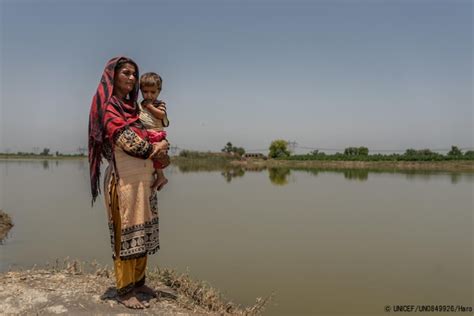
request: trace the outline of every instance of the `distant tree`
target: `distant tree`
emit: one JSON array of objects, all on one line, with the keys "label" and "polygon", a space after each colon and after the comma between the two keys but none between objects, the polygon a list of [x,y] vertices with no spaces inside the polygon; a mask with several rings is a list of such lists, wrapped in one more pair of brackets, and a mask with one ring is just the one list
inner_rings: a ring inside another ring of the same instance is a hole
[{"label": "distant tree", "polygon": [[41,151],[40,155],[47,156],[49,155],[50,149],[48,148],[44,148],[42,152]]},{"label": "distant tree", "polygon": [[241,157],[242,156],[245,154],[245,149],[241,147],[233,147],[232,152]]},{"label": "distant tree", "polygon": [[271,144],[269,148],[269,157],[274,158],[280,158],[289,157],[290,153],[287,147],[287,141],[283,140],[274,140]]},{"label": "distant tree", "polygon": [[230,142],[229,141],[226,145],[221,151],[227,153],[232,153],[233,147],[232,143]]},{"label": "distant tree", "polygon": [[429,149],[423,149],[419,150],[411,149],[407,149],[405,153],[405,155],[410,156],[429,156],[435,154],[434,152],[433,152]]},{"label": "distant tree", "polygon": [[474,159],[474,151],[470,150],[471,151],[467,151],[464,153],[464,157],[470,159]]},{"label": "distant tree", "polygon": [[179,156],[185,158],[189,158],[191,155],[191,151],[187,150],[182,150],[179,154]]},{"label": "distant tree", "polygon": [[344,153],[344,155],[349,156],[356,156],[358,151],[356,147],[347,147],[349,148],[345,148]]},{"label": "distant tree", "polygon": [[362,147],[351,147],[345,148],[344,153],[345,156],[368,156],[369,151],[367,147],[360,146]]},{"label": "distant tree", "polygon": [[362,146],[358,148],[358,155],[363,156],[368,156],[369,152],[369,149],[366,147],[365,147]]},{"label": "distant tree", "polygon": [[419,150],[418,153],[418,154],[422,155],[429,156],[434,154],[434,152],[433,152],[429,149],[421,149],[423,150]]},{"label": "distant tree", "polygon": [[231,142],[228,142],[226,145],[221,151],[225,153],[232,154],[236,155],[241,156],[245,154],[245,149],[241,147],[237,147],[233,146]]},{"label": "distant tree", "polygon": [[456,146],[452,146],[450,151],[449,151],[447,155],[450,156],[459,157],[463,155],[461,150]]},{"label": "distant tree", "polygon": [[57,152],[56,150],[55,156],[56,154],[56,158],[57,157],[61,155],[58,150]]},{"label": "distant tree", "polygon": [[418,152],[414,149],[407,149],[404,154],[406,156],[415,156],[417,153]]}]

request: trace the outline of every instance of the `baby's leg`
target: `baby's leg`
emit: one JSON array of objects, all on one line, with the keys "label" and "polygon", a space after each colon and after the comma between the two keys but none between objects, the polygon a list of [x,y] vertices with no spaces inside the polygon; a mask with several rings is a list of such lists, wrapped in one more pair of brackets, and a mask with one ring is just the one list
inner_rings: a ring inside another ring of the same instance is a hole
[{"label": "baby's leg", "polygon": [[158,181],[157,188],[158,191],[162,189],[164,185],[166,185],[168,183],[168,179],[165,177],[162,169],[155,169],[155,170],[157,177]]}]

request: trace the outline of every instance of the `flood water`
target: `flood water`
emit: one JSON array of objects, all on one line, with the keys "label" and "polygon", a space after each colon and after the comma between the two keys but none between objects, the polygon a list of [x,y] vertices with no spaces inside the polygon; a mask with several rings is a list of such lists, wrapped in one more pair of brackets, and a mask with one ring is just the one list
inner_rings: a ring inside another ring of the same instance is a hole
[{"label": "flood water", "polygon": [[[474,173],[424,172],[403,173],[353,170],[345,171],[273,169],[251,170],[182,165],[170,167],[165,171],[170,183],[159,194],[161,251],[150,258],[149,266],[158,265],[184,272],[188,269],[193,278],[207,281],[235,303],[252,305],[256,297],[275,296],[266,311],[265,315],[383,315],[385,305],[418,304],[458,304],[473,307],[473,209]],[[102,199],[91,208],[87,160],[51,161],[0,161],[0,208],[10,214],[15,224],[8,237],[0,246],[0,271],[43,264],[66,257],[112,265],[106,217]]]}]

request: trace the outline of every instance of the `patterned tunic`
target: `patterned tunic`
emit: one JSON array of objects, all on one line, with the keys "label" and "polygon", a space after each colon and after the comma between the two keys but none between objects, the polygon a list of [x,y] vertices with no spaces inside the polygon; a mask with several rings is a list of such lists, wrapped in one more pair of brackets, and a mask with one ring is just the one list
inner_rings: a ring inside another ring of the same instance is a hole
[{"label": "patterned tunic", "polygon": [[[156,252],[159,248],[159,218],[157,204],[157,192],[150,188],[154,180],[153,174],[154,170],[152,160],[148,159],[152,151],[152,145],[141,138],[129,128],[126,128],[116,134],[114,154],[116,164],[110,163],[106,171],[104,187],[106,205],[108,216],[111,241],[114,257],[119,256],[123,260],[142,257]],[[114,184],[118,197],[118,205],[121,222],[121,239],[120,254],[115,254],[115,240],[112,217],[112,188]]]}]

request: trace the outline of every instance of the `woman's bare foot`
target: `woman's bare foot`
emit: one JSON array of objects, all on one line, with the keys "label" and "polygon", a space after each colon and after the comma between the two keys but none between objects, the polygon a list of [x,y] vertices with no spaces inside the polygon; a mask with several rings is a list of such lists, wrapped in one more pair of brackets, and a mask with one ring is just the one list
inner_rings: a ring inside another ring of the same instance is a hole
[{"label": "woman's bare foot", "polygon": [[145,308],[150,308],[150,304],[147,300],[143,300],[139,299],[139,300],[143,305]]},{"label": "woman's bare foot", "polygon": [[130,292],[124,295],[118,296],[118,302],[119,302],[125,306],[125,307],[133,309],[142,309],[146,307],[138,300],[138,299],[133,291]]},{"label": "woman's bare foot", "polygon": [[146,285],[142,285],[142,286],[137,287],[134,289],[136,292],[152,296],[154,298],[158,297],[156,291]]}]

